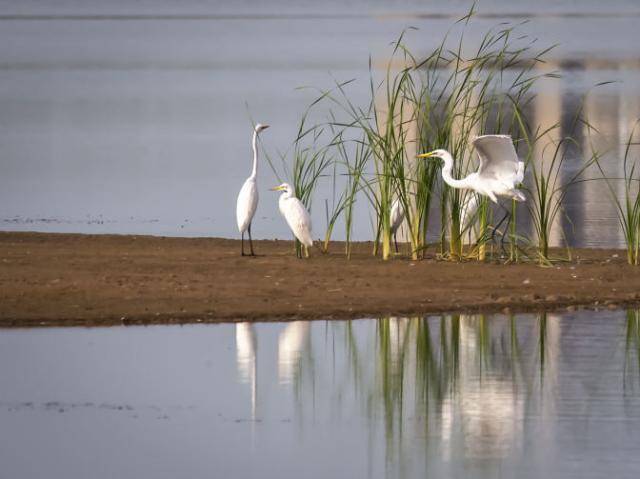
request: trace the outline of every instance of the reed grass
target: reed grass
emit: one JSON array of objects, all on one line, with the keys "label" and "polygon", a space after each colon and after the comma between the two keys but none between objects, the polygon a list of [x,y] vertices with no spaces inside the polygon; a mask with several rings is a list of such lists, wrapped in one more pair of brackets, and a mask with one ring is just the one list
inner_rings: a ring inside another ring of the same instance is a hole
[{"label": "reed grass", "polygon": [[[516,37],[518,25],[490,29],[483,37],[476,49],[470,49],[465,39],[463,30],[454,48],[449,48],[447,37],[437,48],[415,67],[422,77],[420,93],[413,99],[420,113],[418,147],[422,152],[442,147],[450,151],[455,159],[453,175],[457,177],[465,176],[476,169],[471,143],[475,135],[496,133],[518,136],[520,128],[510,102],[523,106],[531,100],[530,90],[539,79],[554,77],[553,73],[539,73],[534,70],[535,65],[542,61],[552,47],[541,50],[533,50],[534,39],[529,39],[525,36]],[[443,247],[447,236],[449,240],[448,257],[463,258],[463,237],[471,228],[475,221],[464,223],[463,212],[474,194],[467,190],[455,189],[441,183],[441,227],[440,236]],[[482,260],[486,255],[486,244],[492,236],[488,234],[492,216],[486,198],[477,198],[479,215],[469,219],[479,221],[478,239],[472,254]],[[509,82],[507,72],[517,66],[521,69]],[[472,19],[473,11],[458,22],[466,24]],[[426,182],[430,191],[434,190],[433,185]]]},{"label": "reed grass", "polygon": [[[550,265],[555,258],[550,257],[550,242],[552,230],[555,224],[566,243],[566,233],[558,222],[561,216],[566,214],[564,207],[564,200],[570,188],[580,182],[585,181],[584,174],[598,161],[598,153],[592,150],[589,155],[572,136],[556,137],[561,125],[555,124],[542,131],[539,126],[533,132],[525,122],[518,105],[514,105],[515,115],[521,127],[522,138],[526,148],[525,160],[531,181],[528,187],[531,199],[526,203],[533,225],[536,243],[536,256],[540,265]],[[582,166],[571,171],[566,179],[561,178],[571,151],[583,158]],[[582,115],[582,108],[580,108],[574,118],[570,131],[574,131],[579,127],[593,128]],[[567,244],[567,259],[571,258],[570,250]]]},{"label": "reed grass", "polygon": [[[325,123],[315,123],[309,124],[309,116],[313,109],[324,100],[325,96],[320,94],[305,110],[299,122],[296,136],[289,150],[279,154],[284,177],[288,178],[294,189],[295,195],[304,205],[310,213],[312,209],[314,193],[320,179],[326,175],[326,170],[334,164],[333,152],[332,148],[339,140],[339,134],[335,134]],[[303,245],[295,238],[295,250],[298,257],[303,255]],[[267,152],[266,157],[270,166],[280,180],[281,176]],[[308,252],[304,250],[304,255],[308,256]]]},{"label": "reed grass", "polygon": [[[405,100],[405,91],[412,80],[409,68],[404,68],[397,74],[392,72],[392,59],[388,64],[385,80],[377,86],[371,72],[369,85],[370,91],[370,101],[365,108],[357,106],[350,100],[348,94],[342,85],[338,85],[340,96],[333,99],[350,118],[350,125],[359,130],[364,144],[369,151],[369,157],[373,164],[372,178],[367,178],[363,186],[376,213],[376,222],[374,248],[373,254],[378,254],[380,242],[382,246],[382,257],[385,261],[391,257],[391,232],[390,213],[394,196],[398,190],[407,191],[404,187],[397,188],[405,176],[405,161],[407,157],[406,149],[409,140],[407,126],[411,122],[412,114]],[[377,106],[377,99],[383,97],[384,107]],[[396,44],[394,54],[399,51],[400,39]]]},{"label": "reed grass", "polygon": [[631,147],[640,144],[633,141],[640,119],[634,125],[625,146],[623,158],[623,178],[619,179],[623,184],[623,199],[619,198],[613,184],[615,180],[607,177],[597,155],[595,163],[608,187],[612,201],[616,208],[617,217],[624,236],[628,264],[636,266],[640,263],[640,170],[638,166],[638,159],[631,159],[632,152]]},{"label": "reed grass", "polygon": [[[358,194],[361,190],[366,167],[370,158],[371,152],[367,147],[364,139],[354,141],[354,150],[353,161],[351,161],[352,156],[348,155],[343,157],[345,166],[347,170],[347,181],[345,186],[346,204],[344,209],[345,243],[345,254],[348,260],[351,258],[351,237],[354,217],[353,210]],[[346,149],[341,150],[346,153]]]},{"label": "reed grass", "polygon": [[[599,157],[594,153],[567,182],[560,175],[566,162],[569,146],[580,148],[571,135],[554,141],[557,124],[545,130],[528,122],[523,113],[535,98],[533,87],[539,80],[559,78],[557,72],[536,70],[554,46],[537,50],[534,38],[520,34],[520,25],[501,24],[488,30],[479,42],[466,41],[465,31],[474,14],[473,8],[455,25],[462,29],[455,39],[450,32],[435,49],[419,58],[404,43],[411,29],[404,31],[392,44],[392,52],[381,79],[377,79],[369,59],[368,97],[363,107],[354,103],[348,90],[355,81],[336,82],[331,90],[322,91],[303,114],[292,149],[291,169],[287,165],[290,155],[281,155],[286,175],[292,179],[296,194],[309,210],[312,206],[313,193],[321,180],[331,179],[332,199],[324,201],[327,224],[321,249],[327,253],[336,224],[343,218],[345,228],[345,255],[350,258],[355,202],[364,194],[373,211],[373,254],[387,260],[392,257],[390,211],[395,198],[399,200],[405,213],[406,232],[412,260],[424,256],[429,233],[440,238],[441,257],[457,260],[471,258],[484,261],[493,250],[496,237],[509,243],[508,259],[520,262],[525,245],[535,243],[535,258],[541,264],[549,264],[552,259],[549,253],[551,228],[563,213],[563,201],[569,187],[585,179],[581,175]],[[417,160],[414,154],[440,148],[447,149],[454,156],[453,176],[460,178],[476,170],[477,163],[472,145],[475,135],[506,134],[514,138],[518,152],[524,156],[530,196],[527,208],[533,224],[534,238],[526,238],[517,230],[515,201],[509,204],[508,222],[499,232],[496,211],[486,198],[467,190],[455,189],[442,182],[438,162]],[[637,264],[640,196],[636,196],[622,222],[635,237],[635,260]],[[329,120],[309,126],[309,112],[319,104],[330,106]],[[435,209],[440,209],[440,230],[436,231],[430,216]],[[576,116],[575,125],[590,127],[581,114]],[[473,215],[466,215],[465,210],[472,200],[476,206]],[[464,238],[473,232],[475,238],[466,248]]]}]

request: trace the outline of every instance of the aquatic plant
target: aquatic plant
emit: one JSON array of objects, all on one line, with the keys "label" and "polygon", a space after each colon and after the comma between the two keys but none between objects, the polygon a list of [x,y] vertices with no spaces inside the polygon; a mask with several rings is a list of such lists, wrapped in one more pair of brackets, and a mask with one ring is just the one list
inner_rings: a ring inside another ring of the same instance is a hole
[{"label": "aquatic plant", "polygon": [[[536,69],[553,47],[534,49],[535,38],[520,34],[519,25],[502,24],[488,30],[479,43],[465,41],[465,29],[475,13],[473,8],[455,24],[461,29],[454,42],[450,32],[431,53],[417,58],[404,43],[410,28],[392,43],[392,52],[381,80],[377,79],[370,59],[369,64],[368,99],[364,106],[355,104],[348,90],[355,81],[336,82],[331,90],[319,90],[320,95],[304,113],[294,142],[291,175],[297,194],[308,208],[320,178],[331,178],[332,199],[325,200],[326,228],[322,248],[327,253],[335,226],[343,217],[346,237],[345,254],[350,257],[354,205],[359,194],[366,197],[373,211],[374,255],[381,253],[384,260],[391,258],[391,208],[394,201],[399,201],[405,214],[405,230],[412,260],[424,256],[429,234],[440,237],[440,256],[453,259],[472,258],[484,260],[498,237],[503,251],[505,241],[509,243],[508,260],[518,261],[525,245],[535,243],[536,257],[541,264],[548,264],[551,227],[563,211],[563,200],[569,187],[583,179],[581,175],[597,156],[589,157],[583,167],[566,182],[560,174],[569,151],[580,146],[571,136],[555,139],[558,123],[543,131],[540,125],[530,125],[524,114],[536,97],[532,90],[538,80],[559,78],[556,72]],[[453,177],[462,177],[477,169],[472,143],[475,135],[505,134],[513,136],[518,152],[525,160],[531,198],[527,207],[534,229],[534,238],[528,239],[517,231],[515,201],[497,217],[498,209],[473,191],[451,188],[440,180],[439,164],[435,161],[415,159],[416,153],[441,148],[446,149],[454,156]],[[329,120],[307,127],[308,111],[320,103],[331,106]],[[440,234],[430,230],[430,213],[440,209]],[[581,115],[576,115],[575,126],[589,125]]]},{"label": "aquatic plant", "polygon": [[640,171],[637,167],[637,159],[631,160],[631,147],[639,144],[634,141],[635,130],[640,122],[639,119],[634,125],[625,146],[622,162],[624,177],[616,180],[623,181],[623,198],[619,199],[613,184],[616,179],[607,177],[597,155],[595,162],[608,187],[612,201],[615,205],[619,223],[622,229],[626,247],[628,264],[637,266],[640,262]]},{"label": "aquatic plant", "polygon": [[[332,200],[331,211],[329,208],[329,200],[325,198],[325,205],[326,227],[324,239],[321,248],[322,252],[326,254],[329,250],[329,245],[335,224],[342,213],[348,206],[350,201],[353,201],[353,197],[348,194],[352,191],[346,186],[336,201],[336,197],[338,185],[339,167],[342,166],[340,162],[334,160],[332,163]],[[345,145],[342,141],[341,132],[337,137],[336,148],[340,156],[344,161],[348,161],[348,154]],[[333,123],[328,126],[333,129]]]},{"label": "aquatic plant", "polygon": [[[539,264],[550,265],[552,260],[549,252],[552,227],[556,224],[563,238],[567,237],[561,225],[557,225],[557,221],[561,215],[566,215],[564,208],[564,200],[570,188],[581,181],[586,181],[583,175],[598,159],[598,153],[593,150],[588,154],[570,134],[559,138],[560,124],[555,124],[542,131],[539,125],[532,131],[525,121],[518,105],[514,105],[515,114],[520,125],[526,151],[525,159],[530,176],[530,182],[527,187],[530,193],[530,200],[526,204],[533,225],[536,243],[536,253]],[[574,133],[578,127],[590,130],[592,125],[582,116],[582,105],[577,111],[569,131]],[[570,160],[570,155],[583,157],[582,165],[578,168],[571,169],[568,175],[562,173],[567,171],[566,164]],[[567,254],[570,259],[570,250],[567,245]]]},{"label": "aquatic plant", "polygon": [[[354,104],[342,84],[336,86],[340,94],[332,98],[349,117],[349,126],[356,128],[361,132],[362,143],[370,152],[365,156],[373,162],[372,178],[362,177],[364,190],[376,213],[374,256],[382,243],[382,256],[385,260],[391,257],[391,232],[390,213],[394,195],[405,177],[405,162],[407,158],[407,146],[409,142],[409,131],[407,127],[413,118],[413,113],[406,100],[405,92],[412,80],[410,68],[405,68],[395,75],[392,70],[392,61],[388,62],[385,80],[377,87],[371,71],[369,86],[370,90],[370,99],[366,107],[362,108]],[[400,47],[400,39],[394,50],[394,56]],[[381,94],[384,102],[382,106],[377,101]],[[405,210],[406,215],[412,214]]]},{"label": "aquatic plant", "polygon": [[[370,157],[370,151],[362,139],[348,139],[344,136],[348,128],[344,126],[337,128],[338,123],[332,113],[332,120],[328,125],[333,134],[333,141],[330,147],[335,151],[332,174],[332,205],[330,210],[328,206],[329,201],[325,199],[327,227],[322,248],[323,253],[328,253],[330,240],[335,226],[340,216],[344,214],[345,234],[345,254],[349,260],[351,256],[351,238],[353,222],[353,208],[359,192],[361,191],[365,170]],[[342,189],[336,202],[336,197],[339,187],[339,183],[343,183]]]},{"label": "aquatic plant", "polygon": [[[463,56],[466,50],[463,31],[454,52],[445,53],[442,45],[427,61],[427,78],[425,84],[430,93],[424,97],[430,98],[429,108],[432,113],[422,142],[427,149],[444,148],[451,152],[456,161],[453,170],[454,177],[464,176],[475,170],[471,141],[476,135],[497,133],[508,134],[516,138],[520,135],[520,129],[512,103],[521,108],[531,101],[530,90],[538,79],[554,77],[553,73],[537,73],[534,68],[552,47],[535,52],[531,46],[536,39],[531,39],[525,44],[525,36],[513,40],[516,26],[504,26],[497,29],[490,29],[484,36],[477,49],[468,57]],[[485,246],[492,237],[489,231],[492,212],[485,197],[477,198],[478,208],[475,215],[464,218],[466,206],[472,199],[472,192],[452,188],[442,183],[441,209],[442,213],[441,238],[449,237],[449,255],[454,258],[463,257],[463,235],[479,220],[476,247],[468,253],[482,260],[487,252]],[[516,66],[520,71],[511,79],[507,72]],[[462,21],[468,22],[472,13]]]},{"label": "aquatic plant", "polygon": [[[345,254],[349,260],[351,257],[351,238],[353,222],[353,210],[358,193],[362,190],[362,183],[366,167],[370,159],[371,151],[368,149],[364,140],[359,140],[354,140],[354,148],[353,155],[349,155],[343,156],[344,164],[347,170],[347,180],[345,186],[345,190],[346,204],[344,208],[345,244]],[[346,154],[346,149],[339,150]],[[349,159],[353,157],[353,161]]]}]

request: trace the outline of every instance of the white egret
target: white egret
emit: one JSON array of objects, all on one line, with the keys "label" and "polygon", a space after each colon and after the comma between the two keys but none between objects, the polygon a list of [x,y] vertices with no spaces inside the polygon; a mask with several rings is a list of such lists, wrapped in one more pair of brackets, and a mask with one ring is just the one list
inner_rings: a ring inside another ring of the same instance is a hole
[{"label": "white egret", "polygon": [[404,220],[405,216],[405,212],[400,198],[396,198],[393,203],[390,213],[390,219],[391,233],[393,236],[395,248],[396,253],[398,253],[398,248],[396,236],[397,231]]},{"label": "white egret", "polygon": [[[480,164],[478,171],[470,174],[462,179],[456,179],[452,177],[453,159],[452,155],[445,150],[441,149],[418,155],[419,158],[439,157],[445,162],[442,168],[443,180],[453,188],[470,189],[479,194],[487,196],[496,204],[498,196],[511,198],[520,201],[525,201],[525,195],[516,187],[523,181],[524,173],[524,163],[519,160],[511,137],[507,135],[485,135],[476,137],[473,141],[473,145],[479,156]],[[468,206],[467,211],[471,210]]]},{"label": "white egret", "polygon": [[237,200],[236,215],[238,228],[241,235],[241,254],[245,257],[244,246],[244,232],[248,232],[251,256],[255,256],[252,244],[251,229],[251,223],[257,207],[258,203],[257,174],[257,163],[258,159],[257,146],[257,142],[258,134],[270,126],[258,123],[255,127],[252,140],[253,156],[253,166],[251,175],[244,183],[238,195]]},{"label": "white egret", "polygon": [[[307,248],[312,246],[313,242],[311,235],[311,221],[310,216],[303,204],[299,199],[295,197],[292,187],[288,183],[284,183],[270,190],[275,191],[283,191],[279,199],[279,209],[295,237]],[[308,258],[308,249],[306,249],[305,254]]]}]

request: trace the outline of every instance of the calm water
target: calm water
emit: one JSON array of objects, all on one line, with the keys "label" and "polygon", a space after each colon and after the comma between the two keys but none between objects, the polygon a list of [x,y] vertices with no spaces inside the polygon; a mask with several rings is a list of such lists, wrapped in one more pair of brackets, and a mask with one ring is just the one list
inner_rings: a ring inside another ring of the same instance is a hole
[{"label": "calm water", "polygon": [[[295,87],[310,85],[326,88],[336,79],[359,79],[351,91],[353,102],[364,101],[367,90],[368,60],[370,53],[378,69],[389,55],[388,44],[408,25],[420,28],[406,39],[418,54],[434,47],[470,2],[400,1],[217,1],[106,2],[71,0],[47,2],[2,0],[0,13],[0,230],[22,230],[237,236],[234,214],[236,193],[250,170],[250,117],[273,125],[264,135],[263,145],[274,157],[294,140],[300,112],[315,94]],[[576,2],[483,0],[478,18],[470,25],[467,36],[472,42],[497,22],[533,19],[522,31],[541,38],[540,44],[561,43],[551,55],[549,65],[563,72],[564,79],[542,87],[532,115],[540,124],[568,123],[584,92],[601,80],[619,81],[594,92],[585,106],[591,120],[606,136],[597,146],[609,152],[605,162],[608,173],[619,174],[620,143],[627,138],[633,121],[640,115],[640,58],[637,47],[640,6],[634,0]],[[553,242],[561,242],[561,225],[574,245],[613,246],[622,243],[605,185],[587,181],[570,193],[567,202],[571,222],[563,219],[554,227]],[[260,167],[261,202],[253,229],[255,237],[290,237],[267,188],[279,182],[265,163]],[[323,235],[325,225],[324,200],[332,196],[328,180],[317,190],[314,212],[315,237]],[[355,239],[371,239],[371,225],[362,200],[354,227]],[[579,167],[581,159],[576,157],[567,170]],[[343,238],[342,228],[337,227],[334,237]]]},{"label": "calm water", "polygon": [[455,316],[347,321],[96,328],[0,330],[0,461],[3,477],[127,478],[222,477],[299,478],[403,477],[636,478],[640,473],[640,315],[618,311],[518,316]]}]

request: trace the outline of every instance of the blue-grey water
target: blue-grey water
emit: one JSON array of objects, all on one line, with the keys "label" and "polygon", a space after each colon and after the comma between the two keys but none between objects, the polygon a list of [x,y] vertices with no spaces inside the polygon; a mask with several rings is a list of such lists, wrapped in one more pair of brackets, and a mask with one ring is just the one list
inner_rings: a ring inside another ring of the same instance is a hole
[{"label": "blue-grey water", "polygon": [[13,329],[0,331],[0,476],[10,478],[62,477],[67,478],[224,478],[354,478],[471,477],[636,478],[640,473],[640,316],[635,310],[538,315],[496,316],[463,315],[308,322],[133,327]]},{"label": "blue-grey water", "polygon": [[[455,20],[466,11],[472,2],[400,1],[212,1],[109,2],[66,0],[46,2],[2,0],[0,11],[0,230],[20,230],[222,236],[236,237],[235,198],[250,169],[251,118],[273,125],[263,136],[262,147],[276,159],[294,140],[301,112],[316,94],[299,86],[331,87],[333,80],[358,79],[349,90],[354,103],[367,101],[368,63],[371,54],[375,71],[382,71],[389,54],[389,44],[406,27],[417,26],[405,39],[418,55],[436,46]],[[595,89],[585,106],[591,122],[604,133],[597,146],[606,151],[605,168],[614,176],[620,172],[621,147],[640,112],[640,58],[637,47],[640,6],[634,0],[542,2],[492,0],[479,2],[478,15],[468,27],[467,38],[472,42],[501,21],[516,23],[531,19],[521,30],[540,39],[539,45],[560,44],[549,55],[549,67],[559,70],[565,77],[540,88],[533,115],[541,124],[567,122],[580,103],[581,95],[598,82],[613,79],[616,83]],[[571,191],[566,205],[572,221],[562,219],[554,228],[552,242],[560,243],[564,233],[574,245],[615,246],[622,244],[614,207],[603,182],[586,182]],[[260,166],[261,203],[253,227],[254,238],[290,237],[285,224],[277,214],[276,198],[266,189],[280,182],[264,161]],[[314,237],[323,236],[325,226],[324,200],[332,197],[330,180],[321,182],[313,201]],[[371,223],[365,199],[360,200],[354,225],[354,239],[371,239]],[[335,239],[344,237],[343,228],[335,228]]]}]

